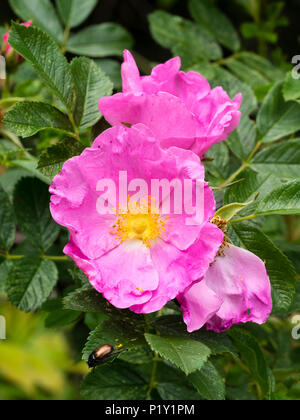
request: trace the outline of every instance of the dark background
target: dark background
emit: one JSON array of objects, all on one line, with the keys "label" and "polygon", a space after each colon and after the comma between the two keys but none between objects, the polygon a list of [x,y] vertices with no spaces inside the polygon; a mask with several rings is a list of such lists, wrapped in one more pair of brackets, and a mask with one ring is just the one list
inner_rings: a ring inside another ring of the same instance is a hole
[{"label": "dark background", "polygon": [[[154,61],[161,61],[170,57],[170,53],[159,46],[152,39],[149,30],[147,15],[155,9],[160,8],[162,4],[166,4],[169,0],[100,0],[96,8],[90,17],[83,25],[84,26],[110,21],[119,23],[126,27],[134,37],[135,41],[135,50],[141,54]],[[279,29],[279,45],[289,58],[300,53],[299,36],[300,0],[287,0],[285,5],[284,14],[289,18],[290,26]],[[250,20],[248,15],[239,7],[235,4],[234,0],[217,0],[218,6],[224,11],[238,28],[242,22]],[[9,23],[11,19],[15,18],[14,14],[9,7],[8,0],[0,0],[0,24]],[[170,11],[175,14],[185,17],[189,17],[186,0],[177,0]],[[250,42],[246,47],[250,49],[256,49]]]}]

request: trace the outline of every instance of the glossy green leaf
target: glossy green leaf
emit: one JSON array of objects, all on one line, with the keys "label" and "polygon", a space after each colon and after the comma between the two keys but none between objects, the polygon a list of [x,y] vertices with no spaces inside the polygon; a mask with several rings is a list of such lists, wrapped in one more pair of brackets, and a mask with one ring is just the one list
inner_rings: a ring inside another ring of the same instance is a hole
[{"label": "glossy green leaf", "polygon": [[9,251],[14,243],[16,233],[16,229],[14,216],[14,212],[12,204],[10,203],[10,199],[8,195],[0,185],[0,249],[4,251]]},{"label": "glossy green leaf", "polygon": [[62,19],[66,27],[72,28],[78,26],[87,19],[87,18],[91,13],[97,4],[99,0],[84,0],[86,1],[78,0],[56,0],[57,8]]},{"label": "glossy green leaf", "polygon": [[283,94],[284,98],[286,101],[295,100],[300,98],[300,82],[299,77],[295,78],[292,72],[289,72],[286,76],[285,82],[283,86]]},{"label": "glossy green leaf", "polygon": [[117,320],[108,320],[102,322],[96,329],[91,332],[87,342],[83,350],[83,358],[86,362],[90,354],[97,348],[103,345],[108,344],[112,346],[117,349],[119,345],[121,350],[128,351],[136,349],[138,347],[146,344],[144,339],[143,332],[135,327],[131,324],[125,321]]},{"label": "glossy green leaf", "polygon": [[232,219],[235,216],[242,210],[254,203],[255,199],[256,201],[257,195],[253,200],[247,203],[232,203],[222,207],[215,214],[215,216],[218,216],[223,219],[228,221]]},{"label": "glossy green leaf", "polygon": [[41,259],[37,256],[30,255],[22,259],[15,263],[13,269],[10,271],[6,286],[6,290],[9,301],[23,311],[27,312],[37,310],[46,301],[53,289],[58,279],[58,272],[55,264],[51,261]]},{"label": "glossy green leaf", "polygon": [[114,86],[114,89],[119,90],[123,89],[122,88],[121,69],[121,65],[118,61],[109,59],[95,59],[96,64],[108,75]]},{"label": "glossy green leaf", "polygon": [[181,316],[173,315],[169,315],[160,317],[156,320],[155,325],[159,332],[164,335],[182,337],[190,338],[193,340],[199,341],[209,348],[212,355],[218,355],[226,353],[230,354],[234,357],[236,357],[236,352],[231,340],[226,333],[222,333],[216,334],[210,331],[207,331],[202,329],[193,333],[188,333],[186,326]]},{"label": "glossy green leaf", "polygon": [[243,360],[259,387],[260,391],[259,397],[261,398],[267,395],[270,391],[270,383],[269,379],[268,366],[264,355],[256,339],[247,331],[240,328],[232,328],[229,332],[240,352]]},{"label": "glossy green leaf", "polygon": [[300,214],[300,181],[292,181],[284,184],[280,187],[271,192],[265,199],[260,202],[254,214],[261,216],[273,214],[287,215],[291,214],[293,215]]},{"label": "glossy green leaf", "polygon": [[121,26],[115,23],[104,23],[102,24],[90,26],[75,34],[70,37],[67,46],[69,52],[80,55],[85,55],[91,57],[122,56],[124,49],[131,49],[133,44],[133,40],[130,34]]},{"label": "glossy green leaf", "polygon": [[6,260],[0,262],[0,294],[5,291],[6,287],[6,283],[8,278],[10,274],[10,270],[12,270],[13,266],[13,262],[8,260]]},{"label": "glossy green leaf", "polygon": [[273,174],[284,179],[293,179],[300,178],[300,139],[293,139],[295,140],[290,140],[268,147],[264,149],[256,155],[251,166],[261,174]]},{"label": "glossy green leaf", "polygon": [[56,108],[51,105],[45,103],[24,101],[16,104],[5,116],[4,122],[9,128],[19,136],[24,137],[22,138],[30,137],[39,132],[46,129],[53,129],[70,135],[74,131],[68,117]]},{"label": "glossy green leaf", "polygon": [[283,82],[276,84],[270,91],[265,101],[258,114],[257,121],[258,128],[261,136],[261,140],[265,143],[271,142],[285,137],[300,130],[300,104],[292,101],[286,103],[282,94],[282,90]]},{"label": "glossy green leaf", "polygon": [[90,286],[83,286],[83,287],[74,291],[67,295],[64,299],[64,308],[84,312],[98,312],[102,314],[106,315],[110,318],[117,319],[121,319],[134,326],[137,322],[141,322],[141,316],[136,314],[131,311],[127,310],[121,310],[113,306],[98,292]]},{"label": "glossy green leaf", "polygon": [[37,26],[47,33],[58,42],[61,43],[63,40],[63,30],[56,12],[50,0],[9,0],[9,4],[14,11],[22,20],[27,21],[31,20],[33,24]]},{"label": "glossy green leaf", "polygon": [[66,59],[62,53],[59,47],[48,35],[36,28],[31,27],[27,28],[23,25],[19,25],[13,22],[12,25],[12,31],[10,35],[10,45],[22,56],[29,61],[35,70],[44,82],[52,91],[66,106],[70,111],[73,107],[74,99],[73,82],[70,67]]},{"label": "glossy green leaf", "polygon": [[44,252],[53,244],[59,234],[60,228],[54,221],[51,216],[49,208],[50,199],[47,185],[44,184],[36,178],[23,178],[17,185],[15,190],[14,201],[15,212],[19,226],[30,242],[34,247]]},{"label": "glossy green leaf", "polygon": [[239,50],[240,46],[240,42],[239,35],[230,21],[218,8],[214,6],[210,0],[189,0],[189,9],[192,16],[196,21],[199,24],[209,31],[218,41],[229,49],[233,51]]},{"label": "glossy green leaf", "polygon": [[213,364],[209,361],[204,364],[201,370],[195,372],[189,375],[189,379],[201,396],[207,400],[225,400],[225,385],[220,375]]},{"label": "glossy green leaf", "polygon": [[75,122],[77,126],[83,129],[91,127],[97,123],[101,116],[98,107],[98,102],[102,97],[111,95],[113,90],[113,84],[107,76],[93,60],[83,57],[76,58],[72,61],[71,66],[76,93],[76,103],[74,113]]},{"label": "glossy green leaf", "polygon": [[205,29],[190,21],[163,11],[156,11],[149,15],[150,27],[152,35],[157,42],[164,47],[172,49],[173,55],[180,55],[185,66],[190,66],[204,59],[209,59],[216,60],[222,57],[222,51],[219,45],[215,42],[215,38]]},{"label": "glossy green leaf", "polygon": [[168,360],[174,364],[179,368],[187,375],[197,370],[201,369],[211,353],[209,348],[205,345],[197,341],[187,338],[172,336],[160,336],[146,333],[145,337],[152,350],[158,353],[162,357]]},{"label": "glossy green leaf", "polygon": [[72,138],[68,138],[63,141],[49,148],[42,153],[39,159],[38,165],[38,169],[45,175],[51,179],[60,172],[62,168],[64,163],[69,159],[73,157],[81,154],[84,149],[84,146],[76,140]]},{"label": "glossy green leaf", "polygon": [[275,175],[271,174],[258,173],[251,168],[247,168],[235,179],[242,181],[232,186],[226,190],[224,200],[225,204],[229,204],[233,202],[246,202],[253,199],[257,193],[259,193],[258,202],[264,198],[277,187],[282,186],[281,180]]},{"label": "glossy green leaf", "polygon": [[91,373],[87,375],[82,384],[81,393],[85,400],[142,400],[146,399],[146,396],[148,385],[139,373],[134,369],[133,365],[123,363],[123,362],[118,361],[109,365],[100,366]]}]

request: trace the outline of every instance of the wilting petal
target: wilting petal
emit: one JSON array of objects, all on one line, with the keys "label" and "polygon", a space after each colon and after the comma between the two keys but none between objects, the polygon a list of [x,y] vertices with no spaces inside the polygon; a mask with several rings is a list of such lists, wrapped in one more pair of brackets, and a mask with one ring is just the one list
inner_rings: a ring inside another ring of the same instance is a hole
[{"label": "wilting petal", "polygon": [[[190,332],[199,328],[206,324],[207,329],[219,332],[227,330],[234,324],[250,322],[261,324],[265,323],[270,314],[272,309],[271,288],[269,280],[264,263],[255,255],[243,249],[231,245],[227,248],[224,248],[224,256],[217,257],[215,262],[211,265],[204,277],[199,283],[194,284],[190,287],[179,297],[187,324]],[[212,307],[211,302],[215,303],[217,310],[211,311]],[[218,298],[221,305],[217,308],[217,302]],[[204,311],[207,305],[208,310]]]},{"label": "wilting petal", "polygon": [[203,327],[209,320],[220,308],[223,302],[223,301],[213,290],[209,288],[204,280],[196,283],[191,286],[182,294],[177,297],[183,312],[183,318],[187,326],[187,330],[191,332],[195,331]]}]

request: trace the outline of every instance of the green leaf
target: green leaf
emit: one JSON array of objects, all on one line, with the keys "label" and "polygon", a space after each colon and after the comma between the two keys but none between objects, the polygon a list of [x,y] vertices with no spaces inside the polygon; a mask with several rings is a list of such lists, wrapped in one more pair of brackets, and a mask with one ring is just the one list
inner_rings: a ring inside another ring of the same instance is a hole
[{"label": "green leaf", "polygon": [[109,59],[95,59],[96,64],[108,75],[114,86],[114,89],[119,90],[123,89],[122,88],[121,69],[121,64],[117,61]]},{"label": "green leaf", "polygon": [[33,246],[43,252],[45,252],[54,242],[59,234],[60,228],[54,221],[51,216],[49,208],[49,196],[48,187],[36,178],[24,178],[16,186],[14,197],[14,202],[15,212],[19,226],[30,242]]},{"label": "green leaf", "polygon": [[207,170],[214,176],[222,181],[230,174],[228,173],[229,167],[229,151],[227,146],[224,141],[211,147],[209,151],[205,154],[206,158],[212,159],[212,161],[207,163],[206,166]]},{"label": "green leaf", "polygon": [[22,138],[30,137],[39,132],[46,129],[53,129],[70,135],[73,131],[72,126],[67,116],[51,105],[45,103],[24,101],[16,104],[9,112],[7,112],[4,119],[4,123],[14,132],[19,136],[24,137]]},{"label": "green leaf", "polygon": [[33,176],[37,178],[44,183],[49,186],[51,183],[51,179],[44,175],[37,169],[38,161],[34,158],[35,159],[21,160],[15,160],[11,163],[14,167],[19,168],[26,171],[27,173],[24,172],[23,176]]},{"label": "green leaf", "polygon": [[16,232],[16,228],[15,223],[13,206],[11,205],[10,200],[8,195],[0,185],[0,249],[4,251],[9,251],[12,247],[14,243]]},{"label": "green leaf", "polygon": [[110,318],[116,319],[120,319],[127,322],[133,325],[144,320],[138,315],[129,310],[121,310],[113,306],[98,292],[90,286],[83,286],[83,287],[74,291],[67,295],[64,299],[64,308],[84,312],[98,312],[108,316]]},{"label": "green leaf", "polygon": [[66,106],[71,111],[73,107],[74,95],[71,69],[66,59],[62,53],[59,47],[49,36],[38,29],[31,27],[27,28],[23,25],[19,25],[13,22],[12,25],[12,31],[10,35],[10,45],[21,55],[30,62],[38,74],[44,82],[53,92]]},{"label": "green leaf", "polygon": [[55,145],[50,147],[42,153],[39,159],[38,164],[38,168],[43,174],[52,179],[56,175],[60,172],[62,168],[64,163],[69,159],[73,157],[81,154],[84,149],[84,146],[76,140],[71,138],[68,138],[63,141]]},{"label": "green leaf", "polygon": [[113,84],[107,76],[93,60],[83,57],[76,58],[72,61],[71,66],[76,93],[76,103],[74,113],[74,118],[77,126],[83,129],[91,127],[97,123],[101,116],[98,107],[99,100],[104,96],[111,96],[113,89]]},{"label": "green leaf", "polygon": [[225,385],[220,375],[213,364],[210,362],[206,362],[202,368],[202,369],[189,375],[189,379],[201,396],[207,400],[225,400]]},{"label": "green leaf", "polygon": [[85,0],[84,2],[81,0],[56,0],[57,8],[62,19],[66,27],[72,28],[78,26],[86,20],[93,10],[97,4],[99,0]]},{"label": "green leaf", "polygon": [[78,320],[81,315],[81,312],[71,311],[73,310],[67,310],[63,308],[63,303],[61,298],[55,298],[57,299],[52,299],[48,301],[43,305],[42,310],[48,312],[47,318],[45,320],[45,326],[48,328],[56,328],[66,326],[72,324]]},{"label": "green leaf", "polygon": [[247,203],[232,203],[222,207],[215,214],[215,216],[218,216],[225,220],[229,221],[230,220],[235,216],[242,210],[254,203],[255,199],[256,201],[257,195],[253,200]]},{"label": "green leaf", "polygon": [[198,341],[186,338],[173,336],[160,336],[146,333],[145,337],[152,350],[160,354],[164,358],[175,364],[179,368],[187,375],[197,370],[201,369],[204,364],[207,360],[211,353],[208,347]]},{"label": "green leaf", "polygon": [[288,72],[290,73],[287,73],[285,81],[283,87],[283,94],[284,98],[286,101],[295,100],[300,98],[300,80],[293,77],[293,72]]},{"label": "green leaf", "polygon": [[261,136],[261,140],[265,143],[271,142],[285,137],[300,130],[300,104],[292,101],[286,103],[282,94],[282,90],[283,82],[276,84],[270,91],[266,99],[257,116],[257,123]]},{"label": "green leaf", "polygon": [[210,0],[189,0],[189,9],[192,16],[196,21],[199,24],[209,31],[219,42],[229,49],[233,51],[239,50],[240,46],[240,42],[239,35],[230,21],[218,8],[214,6]]},{"label": "green leaf", "polygon": [[163,362],[159,362],[156,374],[156,379],[157,385],[156,389],[160,397],[164,400],[200,400],[202,399],[193,386],[189,380],[189,377],[185,375],[182,371],[177,368],[169,363],[167,364]]},{"label": "green leaf", "polygon": [[180,55],[183,61],[184,66],[191,66],[204,59],[216,60],[222,58],[222,51],[219,45],[215,42],[215,38],[205,29],[194,23],[179,16],[173,15],[163,11],[156,11],[149,15],[150,27],[153,38],[163,47],[172,49],[173,55]]},{"label": "green leaf", "polygon": [[291,179],[300,178],[300,139],[293,140],[290,140],[277,144],[271,146],[264,149],[256,155],[251,166],[260,173],[268,174],[276,174],[276,177],[280,177],[284,179]]},{"label": "green leaf", "polygon": [[155,326],[163,335],[167,335],[190,338],[193,340],[199,341],[208,347],[213,355],[217,355],[227,353],[231,354],[234,357],[236,357],[236,351],[233,345],[231,340],[226,333],[222,333],[216,334],[212,332],[208,331],[202,329],[191,334],[187,332],[187,327],[183,321],[182,316],[171,315],[159,317],[155,322]]},{"label": "green leaf", "polygon": [[91,332],[87,342],[83,350],[83,360],[87,361],[91,353],[97,348],[103,345],[108,344],[116,348],[117,346],[122,345],[122,348],[119,350],[133,350],[137,348],[137,346],[141,346],[146,344],[143,334],[135,325],[121,320],[108,320],[101,323],[95,330]]},{"label": "green leaf", "polygon": [[237,157],[242,160],[247,160],[250,154],[254,148],[256,144],[256,140],[257,136],[256,127],[255,123],[247,117],[248,118],[242,118],[241,122],[238,127],[230,136],[227,141],[228,146],[235,155]]},{"label": "green leaf", "polygon": [[91,57],[122,56],[124,49],[131,49],[133,44],[133,40],[130,34],[121,25],[114,23],[104,23],[97,25],[89,26],[78,33],[71,36],[67,44],[67,50],[75,54],[84,55]]},{"label": "green leaf", "polygon": [[211,82],[212,87],[222,86],[226,91],[232,100],[238,93],[242,93],[243,97],[243,100],[241,108],[242,116],[242,124],[245,119],[248,119],[248,115],[252,113],[257,107],[257,101],[254,93],[250,86],[243,82],[233,75],[228,71],[220,67],[216,67],[215,74],[212,79],[208,80]]},{"label": "green leaf", "polygon": [[145,381],[132,365],[118,361],[110,365],[98,366],[93,372],[86,376],[82,384],[81,393],[85,400],[145,400],[148,386]]},{"label": "green leaf", "polygon": [[[293,313],[300,312],[300,279],[298,279],[297,284],[296,290],[296,294],[295,295],[290,308],[289,309],[289,313]],[[0,267],[1,269],[1,265]]]},{"label": "green leaf", "polygon": [[10,272],[7,281],[6,288],[8,299],[12,304],[16,306],[21,310],[27,312],[37,310],[44,303],[51,293],[58,279],[58,272],[56,266],[52,261],[40,259],[38,256],[30,255],[16,262],[13,268]]},{"label": "green leaf", "polygon": [[133,348],[129,351],[122,352],[119,357],[122,360],[128,363],[130,363],[136,365],[141,365],[148,364],[153,362],[153,353],[147,344],[143,345],[145,346],[138,346]]},{"label": "green leaf", "polygon": [[[273,308],[274,311],[281,310],[287,310],[291,304],[295,291],[296,273],[293,266],[289,260],[274,244],[262,231],[248,223],[239,223],[230,226],[231,232],[235,235],[236,239],[235,243],[240,246],[242,246],[252,252],[264,261],[271,283],[272,288]],[[231,237],[232,241],[235,238]]]},{"label": "green leaf", "polygon": [[257,216],[261,216],[274,214],[287,215],[295,215],[300,214],[300,181],[292,181],[284,184],[280,187],[271,192],[267,197],[259,203],[255,213]]},{"label": "green leaf", "polygon": [[236,179],[241,181],[241,182],[232,186],[226,190],[224,200],[225,204],[229,204],[233,202],[246,202],[250,200],[253,200],[256,194],[259,193],[258,199],[260,200],[266,197],[274,188],[278,187],[282,184],[279,178],[274,174],[264,174],[258,173],[250,168],[246,168]]},{"label": "green leaf", "polygon": [[61,43],[63,40],[63,30],[56,12],[50,0],[9,0],[9,3],[14,12],[25,21],[31,20],[37,26],[54,38],[57,42]]},{"label": "green leaf", "polygon": [[268,85],[271,83],[277,82],[282,80],[284,76],[283,72],[274,66],[269,61],[262,57],[253,53],[247,52],[242,52],[226,60],[226,66],[234,73],[243,81],[250,85],[253,89],[263,85]]},{"label": "green leaf", "polygon": [[13,268],[13,264],[12,261],[9,261],[7,260],[0,263],[0,294],[5,291],[6,287],[6,283],[8,278],[10,274],[10,270]]},{"label": "green leaf", "polygon": [[269,379],[268,366],[264,355],[259,345],[254,336],[253,336],[247,331],[243,329],[239,328],[233,328],[228,332],[234,341],[240,352],[242,359],[246,365],[255,381],[256,381],[260,389],[260,397],[266,396],[270,391],[270,383]]}]

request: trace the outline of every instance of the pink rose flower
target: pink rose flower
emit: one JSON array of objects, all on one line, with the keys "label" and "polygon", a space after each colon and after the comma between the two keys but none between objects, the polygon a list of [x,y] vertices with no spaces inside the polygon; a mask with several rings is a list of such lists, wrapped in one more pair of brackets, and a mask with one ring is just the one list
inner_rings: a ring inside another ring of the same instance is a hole
[{"label": "pink rose flower", "polygon": [[250,322],[261,324],[265,323],[271,312],[272,308],[271,287],[264,263],[255,255],[248,251],[229,244],[223,251],[224,255],[219,255],[209,269],[201,281],[196,282],[178,297],[183,313],[184,320],[187,325],[189,333],[199,329],[205,325],[208,330],[212,330],[216,332],[222,332],[228,329],[234,324]]},{"label": "pink rose flower", "polygon": [[[144,180],[150,191],[151,179],[182,180],[204,180],[204,169],[199,159],[193,152],[173,147],[167,150],[162,149],[150,130],[141,123],[130,128],[123,126],[115,127],[104,132],[96,139],[92,147],[86,149],[82,154],[67,161],[62,170],[54,179],[50,189],[51,195],[51,212],[54,220],[61,225],[67,227],[70,232],[70,240],[64,251],[88,277],[93,287],[117,308],[128,308],[137,313],[149,313],[159,310],[168,302],[184,291],[187,287],[205,274],[210,264],[214,259],[223,240],[223,232],[216,226],[209,223],[215,212],[216,204],[211,190],[204,181],[204,202],[203,221],[197,226],[186,226],[187,213],[162,215],[162,205],[167,196],[160,201],[157,214],[148,213],[143,207],[135,213],[128,207],[122,215],[119,210],[113,214],[99,214],[97,207],[101,194],[98,185],[99,181],[107,179],[112,180],[118,185],[120,171],[127,171],[128,183],[137,179]],[[115,208],[114,195],[108,192],[106,204],[112,208],[120,210],[118,195]],[[174,194],[170,198],[172,209],[175,204]],[[149,202],[148,193],[145,193],[145,203]],[[133,198],[131,193],[129,204]]]},{"label": "pink rose flower", "polygon": [[239,125],[241,114],[239,110],[243,96],[239,93],[232,101],[221,86],[211,90],[210,86],[206,79],[196,72],[185,73],[180,71],[181,61],[179,57],[170,60],[154,68],[150,76],[141,77],[135,61],[129,51],[125,51],[124,55],[125,59],[122,68],[123,92],[110,97],[102,98],[99,103],[99,109],[109,123],[114,126],[123,123],[135,124],[142,123],[148,126],[159,140],[162,147],[167,148],[173,146],[192,150],[201,156],[215,144],[227,139],[230,134]]},{"label": "pink rose flower", "polygon": [[[4,34],[3,37],[3,46],[5,50],[5,55],[7,58],[7,56],[12,49],[12,48],[9,43],[9,38],[11,30],[10,32],[10,30]],[[33,22],[29,21],[21,24],[27,27],[31,26]],[[21,61],[22,59],[23,58],[19,55],[17,55],[18,59],[18,61]]]}]

